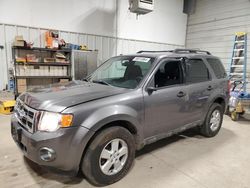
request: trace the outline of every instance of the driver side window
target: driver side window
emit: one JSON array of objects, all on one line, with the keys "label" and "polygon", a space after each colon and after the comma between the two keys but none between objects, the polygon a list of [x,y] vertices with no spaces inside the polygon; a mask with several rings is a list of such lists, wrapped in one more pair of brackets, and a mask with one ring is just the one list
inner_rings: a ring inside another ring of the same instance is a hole
[{"label": "driver side window", "polygon": [[154,78],[154,86],[157,88],[169,86],[179,84],[183,83],[182,82],[182,74],[181,65],[179,61],[164,61],[166,62],[162,62],[160,66],[156,72]]}]

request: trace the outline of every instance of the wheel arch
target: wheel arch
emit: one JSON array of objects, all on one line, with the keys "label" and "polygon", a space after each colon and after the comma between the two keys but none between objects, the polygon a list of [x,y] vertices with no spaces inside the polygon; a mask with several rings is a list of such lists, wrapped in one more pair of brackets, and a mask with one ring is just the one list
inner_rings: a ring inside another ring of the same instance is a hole
[{"label": "wheel arch", "polygon": [[136,125],[132,122],[125,118],[118,118],[120,119],[114,118],[110,118],[114,120],[109,121],[105,120],[102,120],[102,122],[98,122],[94,127],[92,127],[93,130],[91,131],[90,129],[90,132],[94,132],[93,133],[88,140],[84,148],[83,149],[80,164],[79,162],[79,167],[82,163],[82,161],[84,157],[89,146],[98,134],[102,131],[108,128],[113,127],[122,127],[128,130],[133,136],[134,137],[136,146],[135,146],[137,150],[142,148],[144,145],[142,134],[138,129]]},{"label": "wheel arch", "polygon": [[225,112],[226,108],[226,102],[225,98],[221,97],[223,96],[219,96],[215,98],[214,99],[212,104],[217,103],[221,105],[223,109],[223,112]]},{"label": "wheel arch", "polygon": [[81,123],[81,126],[85,127],[94,132],[95,132],[95,134],[104,129],[108,127],[115,126],[120,126],[125,128],[129,130],[136,138],[136,143],[139,144],[143,139],[143,130],[142,121],[141,119],[143,115],[139,110],[139,112],[131,107],[130,106],[122,105],[113,105],[111,106],[106,106],[102,108],[100,108],[95,111],[89,116]]},{"label": "wheel arch", "polygon": [[223,109],[224,114],[225,113],[227,105],[226,97],[222,95],[219,95],[215,96],[211,98],[206,106],[206,108],[204,108],[204,114],[203,118],[202,123],[204,123],[206,117],[208,112],[209,112],[209,110],[214,103],[218,103],[218,104],[222,105]]},{"label": "wheel arch", "polygon": [[138,124],[134,121],[127,117],[121,118],[121,116],[117,116],[119,117],[110,117],[99,122],[94,126],[90,129],[93,131],[94,131],[94,135],[90,137],[89,143],[94,139],[97,134],[98,134],[103,130],[112,127],[122,127],[126,129],[133,135],[135,139],[136,147],[137,148],[139,149],[142,144],[143,137],[142,134],[141,130],[138,129]]}]

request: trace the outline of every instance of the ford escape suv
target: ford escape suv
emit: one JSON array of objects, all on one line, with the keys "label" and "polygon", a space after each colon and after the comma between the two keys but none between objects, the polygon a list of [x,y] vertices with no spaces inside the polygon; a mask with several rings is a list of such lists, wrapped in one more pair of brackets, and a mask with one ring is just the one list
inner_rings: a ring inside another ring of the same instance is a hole
[{"label": "ford escape suv", "polygon": [[136,150],[140,150],[143,146],[193,127],[199,127],[201,134],[207,137],[213,137],[218,133],[221,127],[224,112],[227,106],[229,90],[227,77],[221,61],[206,51],[183,49],[177,49],[170,51],[141,51],[133,55],[123,55],[111,58],[103,64],[93,73],[81,81],[74,81],[64,84],[60,84],[45,88],[38,88],[22,94],[18,97],[11,123],[11,132],[14,140],[27,158],[42,166],[72,174],[76,174],[80,169],[88,180],[93,184],[99,186],[111,184],[124,177],[129,170],[133,162]]}]

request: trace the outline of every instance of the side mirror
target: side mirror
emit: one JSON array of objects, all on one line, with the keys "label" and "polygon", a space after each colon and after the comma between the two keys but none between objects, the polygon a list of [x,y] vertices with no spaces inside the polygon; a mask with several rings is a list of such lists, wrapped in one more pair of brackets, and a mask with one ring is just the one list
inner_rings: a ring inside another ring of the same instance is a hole
[{"label": "side mirror", "polygon": [[151,93],[158,90],[156,89],[158,88],[153,87],[149,87],[148,86],[147,91]]}]

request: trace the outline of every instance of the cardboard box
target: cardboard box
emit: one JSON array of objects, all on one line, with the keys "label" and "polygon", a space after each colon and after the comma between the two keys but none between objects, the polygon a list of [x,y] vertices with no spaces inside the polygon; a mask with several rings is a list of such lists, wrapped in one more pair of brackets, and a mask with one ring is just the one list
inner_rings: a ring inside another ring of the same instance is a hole
[{"label": "cardboard box", "polygon": [[60,82],[61,83],[65,83],[69,82],[69,79],[60,79],[59,83]]},{"label": "cardboard box", "polygon": [[18,84],[19,85],[27,85],[26,79],[19,79],[17,80]]},{"label": "cardboard box", "polygon": [[54,58],[44,58],[44,62],[47,63],[53,63],[57,60]]},{"label": "cardboard box", "polygon": [[13,43],[13,46],[21,46],[21,47],[25,46],[25,42],[22,35],[18,35],[20,36],[15,36],[15,39]]},{"label": "cardboard box", "polygon": [[26,91],[27,90],[27,86],[18,86],[18,93],[22,93]]},{"label": "cardboard box", "polygon": [[26,58],[22,57],[16,57],[16,62],[25,63],[26,62]]},{"label": "cardboard box", "polygon": [[23,46],[25,46],[25,42],[23,41],[14,41],[13,46],[25,47]]},{"label": "cardboard box", "polygon": [[28,62],[38,62],[38,59],[37,59],[35,54],[26,54],[27,63]]},{"label": "cardboard box", "polygon": [[26,68],[22,65],[17,65],[16,71],[16,75],[19,76],[26,76]]},{"label": "cardboard box", "polygon": [[43,73],[44,75],[42,76],[51,76],[50,73],[50,71],[49,66],[43,66]]},{"label": "cardboard box", "polygon": [[51,76],[57,76],[57,67],[51,66],[50,68],[50,72]]},{"label": "cardboard box", "polygon": [[67,76],[67,67],[63,67],[63,75],[66,76]]},{"label": "cardboard box", "polygon": [[27,80],[25,79],[18,79],[17,82],[17,88],[19,93],[25,92],[27,89]]},{"label": "cardboard box", "polygon": [[24,41],[23,36],[22,35],[19,35],[15,36],[15,41]]}]

